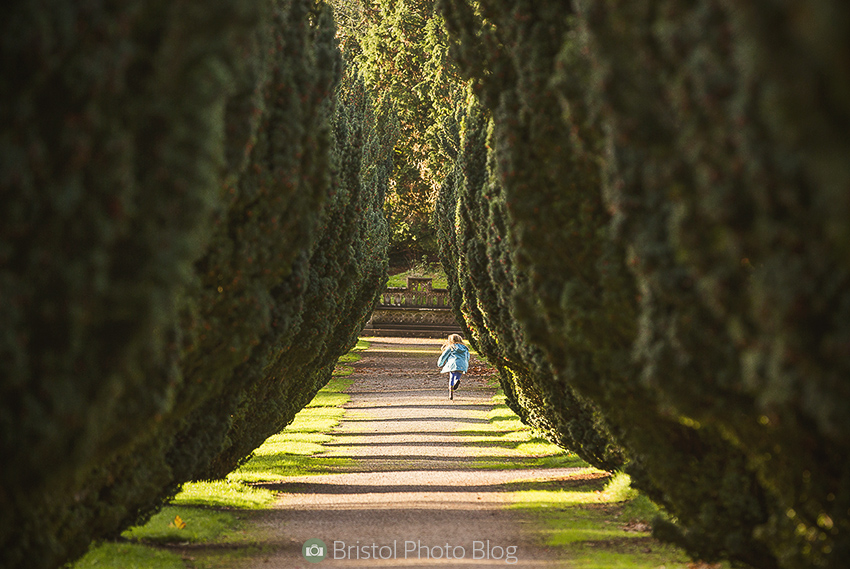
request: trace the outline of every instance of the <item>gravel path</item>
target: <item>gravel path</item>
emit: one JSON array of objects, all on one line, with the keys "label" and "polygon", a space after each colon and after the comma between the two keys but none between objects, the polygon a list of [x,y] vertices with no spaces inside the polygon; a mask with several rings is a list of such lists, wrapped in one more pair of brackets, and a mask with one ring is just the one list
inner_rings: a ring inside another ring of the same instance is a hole
[{"label": "gravel path", "polygon": [[526,568],[563,567],[555,551],[543,546],[532,519],[522,512],[505,509],[504,484],[512,481],[566,478],[578,469],[519,469],[489,470],[475,469],[474,462],[484,459],[508,462],[520,460],[513,450],[497,446],[484,428],[494,391],[475,378],[465,376],[452,402],[448,398],[446,375],[439,374],[435,365],[441,342],[436,340],[377,338],[355,365],[350,401],[325,455],[354,458],[345,473],[287,478],[273,487],[286,493],[265,521],[266,531],[277,536],[274,552],[256,566],[275,568],[316,567],[302,556],[302,546],[308,539],[321,539],[327,547],[326,558],[319,565],[337,567],[473,567],[487,568],[514,565]]}]

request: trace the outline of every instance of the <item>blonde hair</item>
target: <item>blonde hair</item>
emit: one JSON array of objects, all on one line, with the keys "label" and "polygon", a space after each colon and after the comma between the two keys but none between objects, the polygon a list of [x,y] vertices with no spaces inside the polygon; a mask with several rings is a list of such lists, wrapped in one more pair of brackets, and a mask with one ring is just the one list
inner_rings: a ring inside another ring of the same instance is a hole
[{"label": "blonde hair", "polygon": [[457,334],[450,334],[446,343],[444,343],[442,349],[445,349],[453,345],[458,344],[463,344],[463,339],[461,335]]}]

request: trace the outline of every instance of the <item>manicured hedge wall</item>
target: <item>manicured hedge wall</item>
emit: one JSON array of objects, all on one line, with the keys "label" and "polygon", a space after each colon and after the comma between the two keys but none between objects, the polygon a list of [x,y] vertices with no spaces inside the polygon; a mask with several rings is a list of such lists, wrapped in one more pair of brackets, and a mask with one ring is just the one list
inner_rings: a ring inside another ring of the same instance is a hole
[{"label": "manicured hedge wall", "polygon": [[[330,9],[309,0],[207,3],[194,9],[161,3],[127,7],[127,12],[95,14],[68,4],[48,13],[17,5],[4,8],[21,31],[3,45],[10,59],[33,71],[17,89],[2,93],[21,113],[15,129],[3,130],[4,155],[33,160],[3,163],[3,189],[13,207],[4,210],[0,279],[10,318],[3,321],[3,397],[1,401],[3,465],[0,503],[0,566],[54,567],[83,553],[92,539],[114,536],[127,526],[146,519],[187,480],[225,474],[297,412],[328,379],[337,357],[352,346],[386,279],[386,229],[380,208],[388,166],[386,149],[364,99],[334,95],[341,67]],[[263,423],[244,420],[252,401],[263,389],[274,391],[276,407],[257,412]],[[50,72],[78,94],[45,112],[57,86]],[[28,52],[37,38],[45,47]],[[46,62],[26,60],[44,54]],[[105,64],[103,78],[93,72]]]},{"label": "manicured hedge wall", "polygon": [[514,258],[506,224],[509,218],[506,209],[505,192],[497,171],[494,153],[487,151],[493,144],[493,124],[489,115],[472,99],[464,109],[460,109],[454,125],[446,130],[463,135],[446,146],[459,148],[455,169],[443,184],[437,206],[442,257],[453,307],[466,332],[466,336],[482,355],[498,369],[501,384],[508,404],[521,418],[561,446],[574,451],[598,468],[613,470],[622,466],[622,452],[596,409],[567,385],[555,389],[547,382],[553,371],[543,352],[529,337],[517,315],[518,297],[530,295],[528,274],[519,269]]},{"label": "manicured hedge wall", "polygon": [[343,82],[337,91],[337,106],[333,122],[332,184],[330,198],[322,217],[321,240],[314,246],[311,257],[297,267],[304,270],[304,284],[297,295],[288,288],[280,289],[281,303],[298,299],[298,325],[290,327],[286,342],[276,341],[273,350],[255,370],[261,379],[242,392],[225,447],[202,477],[220,477],[230,472],[269,436],[283,429],[329,380],[337,359],[353,347],[386,285],[388,235],[382,205],[392,166],[392,150],[396,138],[378,123],[356,67],[347,65]]},{"label": "manicured hedge wall", "polygon": [[635,345],[644,380],[682,413],[704,424],[716,425],[736,448],[743,450],[778,508],[761,533],[783,567],[843,566],[850,550],[849,441],[850,299],[850,193],[850,132],[842,125],[850,113],[850,69],[840,60],[850,52],[850,11],[845,3],[830,1],[789,4],[767,0],[742,6],[711,2],[672,2],[669,10],[657,14],[651,2],[582,5],[597,77],[594,87],[613,134],[609,203],[618,213],[615,222],[623,237],[634,245],[634,273],[643,293],[640,310],[648,324]]},{"label": "manicured hedge wall", "polygon": [[[528,341],[543,350],[554,372],[540,383],[552,394],[570,387],[596,404],[627,453],[634,482],[675,516],[679,526],[660,525],[657,532],[707,559],[726,557],[759,567],[840,567],[846,558],[848,527],[847,391],[850,240],[848,233],[848,131],[841,127],[850,107],[846,66],[837,63],[848,51],[848,9],[838,2],[802,3],[807,19],[783,3],[766,1],[744,8],[723,2],[578,2],[568,11],[562,2],[478,1],[474,10],[463,2],[442,2],[458,58],[494,120],[490,147],[505,205],[495,232],[510,245],[510,262],[527,277],[528,287],[471,277],[461,299],[495,294],[510,298]],[[516,337],[513,327],[497,324],[488,331],[498,342]],[[483,248],[452,264],[471,269],[485,252]],[[482,226],[493,220],[477,213],[471,221]],[[546,416],[558,426],[557,407]]]},{"label": "manicured hedge wall", "polygon": [[248,38],[258,16],[256,4],[218,0],[198,10],[159,3],[131,2],[116,6],[87,6],[77,2],[55,2],[49,8],[25,2],[6,2],[1,9],[4,71],[0,176],[3,206],[0,210],[0,320],[4,329],[0,339],[0,453],[4,467],[0,473],[3,488],[39,488],[131,442],[156,414],[168,410],[176,381],[176,299],[190,279],[193,262],[202,252],[219,195],[226,125],[222,111],[233,91],[231,84],[241,68],[234,47]]},{"label": "manicured hedge wall", "polygon": [[[225,107],[239,95],[233,87],[247,71],[236,47],[251,41],[260,16],[260,4],[214,0],[201,9],[165,3],[131,2],[113,6],[57,1],[48,6],[18,1],[2,4],[4,76],[0,176],[3,206],[0,210],[0,370],[0,565],[45,567],[64,558],[66,534],[56,531],[68,515],[59,513],[66,503],[84,499],[79,482],[91,469],[135,444],[141,434],[156,428],[158,418],[172,411],[174,398],[182,382],[179,366],[181,327],[177,304],[192,279],[192,264],[205,248],[227,165],[228,125],[235,127],[233,145],[245,147],[255,120],[249,113],[225,117]],[[83,525],[90,520],[70,520],[70,524]]]}]

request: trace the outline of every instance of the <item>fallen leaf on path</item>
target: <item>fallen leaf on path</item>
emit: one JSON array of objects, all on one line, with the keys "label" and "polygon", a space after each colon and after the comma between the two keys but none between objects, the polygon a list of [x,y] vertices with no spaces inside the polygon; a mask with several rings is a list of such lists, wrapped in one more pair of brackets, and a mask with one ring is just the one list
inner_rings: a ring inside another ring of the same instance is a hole
[{"label": "fallen leaf on path", "polygon": [[651,532],[651,526],[643,522],[637,521],[635,522],[631,522],[623,526],[623,530],[629,532]]}]

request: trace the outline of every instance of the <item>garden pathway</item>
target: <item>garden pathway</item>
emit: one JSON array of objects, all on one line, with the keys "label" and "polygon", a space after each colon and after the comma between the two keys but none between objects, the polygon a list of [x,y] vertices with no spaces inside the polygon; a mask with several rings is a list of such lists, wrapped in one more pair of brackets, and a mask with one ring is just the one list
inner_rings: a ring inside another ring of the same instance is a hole
[{"label": "garden pathway", "polygon": [[[325,558],[319,565],[344,568],[401,567],[407,568],[458,567],[488,568],[515,565],[525,568],[561,567],[558,550],[544,546],[537,522],[521,511],[507,509],[504,484],[519,480],[568,478],[577,468],[535,469],[511,468],[511,463],[523,459],[516,451],[499,444],[487,429],[494,391],[482,378],[466,376],[453,401],[448,400],[445,376],[434,366],[440,350],[440,340],[376,338],[355,367],[346,412],[325,455],[351,458],[342,473],[288,478],[274,487],[284,493],[275,510],[263,521],[268,532],[283,536],[255,567],[289,568],[318,566],[305,560],[301,548],[308,539],[320,539],[326,545]],[[480,468],[481,461],[505,464],[505,469]]]}]

